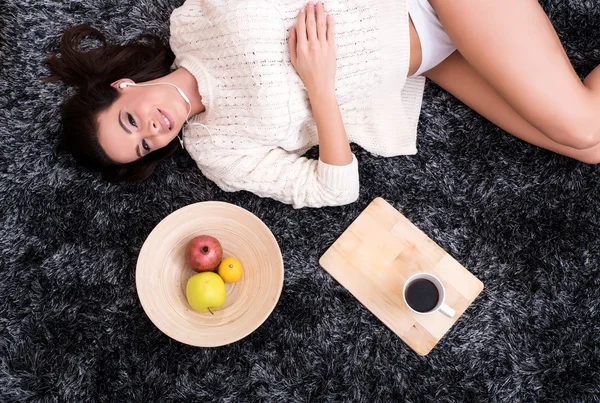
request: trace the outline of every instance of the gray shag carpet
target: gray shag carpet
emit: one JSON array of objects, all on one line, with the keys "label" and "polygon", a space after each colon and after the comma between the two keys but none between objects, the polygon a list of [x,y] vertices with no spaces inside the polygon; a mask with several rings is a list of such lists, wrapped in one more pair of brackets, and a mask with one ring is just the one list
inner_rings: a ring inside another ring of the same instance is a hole
[{"label": "gray shag carpet", "polygon": [[[121,43],[150,30],[167,39],[169,14],[182,0],[2,1],[0,28],[0,402],[117,402],[219,401],[328,402],[587,402],[600,401],[600,169],[527,145],[494,127],[434,85],[427,86],[419,131],[419,155],[384,159],[355,147],[363,183],[359,201],[343,208],[297,209],[247,193],[226,193],[204,178],[184,151],[162,164],[148,182],[134,185],[112,185],[79,170],[61,146],[60,104],[69,88],[39,83],[47,73],[43,56],[56,48],[63,29],[78,23],[90,23]],[[135,289],[135,264],[142,244],[155,225],[168,214],[193,202],[221,199],[247,209],[265,221],[278,240],[285,262],[284,290],[274,312],[261,327],[240,342],[214,349],[194,348],[169,339],[152,324],[141,307]],[[318,265],[318,258],[376,196],[384,197],[486,284],[485,290],[429,355],[420,358]],[[579,74],[585,76],[600,60],[600,1],[545,0],[542,4],[552,20]]]}]

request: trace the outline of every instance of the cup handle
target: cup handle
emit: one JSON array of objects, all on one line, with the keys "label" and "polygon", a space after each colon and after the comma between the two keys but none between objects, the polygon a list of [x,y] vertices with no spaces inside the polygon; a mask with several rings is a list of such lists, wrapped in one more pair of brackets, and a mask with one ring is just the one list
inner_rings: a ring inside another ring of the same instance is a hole
[{"label": "cup handle", "polygon": [[450,318],[454,317],[455,315],[455,310],[445,304],[442,304],[439,309],[441,313]]}]

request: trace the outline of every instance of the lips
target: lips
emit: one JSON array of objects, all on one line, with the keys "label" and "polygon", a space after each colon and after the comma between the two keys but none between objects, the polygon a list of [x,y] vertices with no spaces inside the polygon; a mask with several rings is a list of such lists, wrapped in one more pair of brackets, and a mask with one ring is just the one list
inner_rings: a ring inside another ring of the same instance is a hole
[{"label": "lips", "polygon": [[170,131],[174,126],[174,122],[171,116],[166,112],[159,109],[158,109],[160,116],[160,120],[161,124],[165,130]]}]

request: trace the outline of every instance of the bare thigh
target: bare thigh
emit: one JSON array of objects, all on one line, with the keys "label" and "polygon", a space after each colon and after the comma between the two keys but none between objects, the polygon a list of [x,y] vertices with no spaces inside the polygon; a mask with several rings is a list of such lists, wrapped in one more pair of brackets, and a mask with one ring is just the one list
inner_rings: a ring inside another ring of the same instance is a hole
[{"label": "bare thigh", "polygon": [[577,149],[563,145],[552,140],[520,116],[488,82],[470,65],[460,53],[456,51],[439,65],[424,74],[430,79],[487,119],[509,133],[527,142],[549,150],[587,163],[594,164],[600,163],[600,145],[594,146],[588,149]]},{"label": "bare thigh", "polygon": [[550,21],[536,0],[430,0],[450,38],[467,61],[519,115],[546,136],[558,143],[578,148],[587,148],[600,142],[600,121],[597,117],[600,111],[600,98],[582,83],[573,68]]},{"label": "bare thigh", "polygon": [[410,44],[410,57],[409,70],[407,74],[409,76],[413,75],[419,68],[422,62],[422,51],[420,39],[416,30],[413,22],[411,17],[409,15],[409,22]]}]

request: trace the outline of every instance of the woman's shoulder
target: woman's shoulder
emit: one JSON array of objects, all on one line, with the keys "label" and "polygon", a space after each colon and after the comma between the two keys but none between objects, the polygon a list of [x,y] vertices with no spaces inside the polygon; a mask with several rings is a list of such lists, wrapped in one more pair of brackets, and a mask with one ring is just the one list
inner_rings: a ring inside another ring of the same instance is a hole
[{"label": "woman's shoulder", "polygon": [[188,0],[180,7],[173,11],[170,21],[170,44],[174,52],[198,50],[227,54],[231,50],[237,51],[238,46],[259,45],[266,42],[272,42],[274,36],[285,36],[286,32],[283,29],[281,12],[268,1],[248,2],[240,1]]},{"label": "woman's shoulder", "polygon": [[247,2],[236,0],[231,1],[213,0],[188,0],[181,6],[172,12],[170,22],[172,27],[178,28],[191,25],[197,28],[207,28],[218,31],[227,32],[239,32],[239,29],[246,26],[259,27],[265,24],[270,25],[276,22],[281,29],[281,20],[283,16],[280,10],[274,3],[269,0],[263,0]]}]

